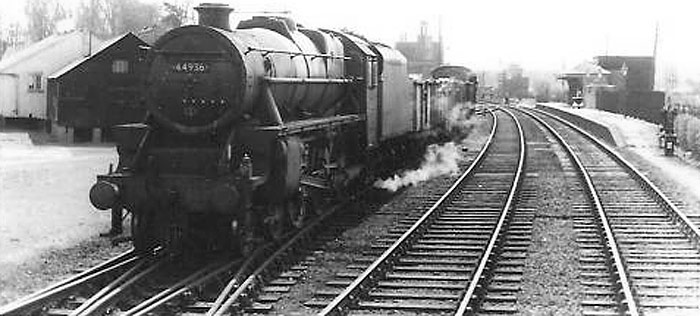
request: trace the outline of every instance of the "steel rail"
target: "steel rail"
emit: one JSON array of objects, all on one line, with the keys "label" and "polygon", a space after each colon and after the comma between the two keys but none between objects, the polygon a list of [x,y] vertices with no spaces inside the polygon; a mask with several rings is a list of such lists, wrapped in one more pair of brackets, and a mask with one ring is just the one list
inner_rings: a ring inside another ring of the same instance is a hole
[{"label": "steel rail", "polygon": [[[279,263],[280,260],[284,259],[287,252],[292,251],[294,247],[299,246],[301,241],[309,236],[314,231],[320,228],[323,223],[328,219],[333,217],[338,210],[343,208],[339,205],[334,207],[322,216],[306,227],[294,235],[294,236],[278,249],[257,268],[254,272],[247,276],[245,280],[237,286],[236,284],[239,279],[233,279],[227,286],[225,290],[221,292],[214,305],[208,311],[206,315],[222,316],[235,303],[244,297],[249,298],[249,294],[254,288],[259,286],[264,280],[263,273],[272,266]],[[235,289],[233,293],[229,292]]]},{"label": "steel rail", "polygon": [[186,291],[198,286],[212,278],[224,272],[229,269],[234,265],[240,263],[240,260],[236,260],[225,265],[209,273],[203,277],[192,282],[178,289],[174,290],[166,296],[159,299],[151,304],[136,310],[137,307],[124,313],[124,316],[130,315],[139,316],[148,315],[149,312],[158,307],[175,298],[180,295],[184,294]]},{"label": "steel rail", "polygon": [[682,226],[682,232],[695,243],[696,247],[700,248],[700,230],[697,225],[692,222],[684,213],[680,211],[670,199],[654,184],[636,168],[613,149],[609,146],[593,136],[588,132],[569,122],[545,111],[534,109],[537,111],[553,118],[561,122],[570,127],[594,142],[597,146],[601,148],[615,160],[631,172],[633,177],[637,178],[641,182],[642,186],[648,187],[650,192],[656,196],[657,201],[661,203],[663,208],[676,222]]},{"label": "steel rail", "polygon": [[[628,276],[627,267],[622,257],[609,220],[606,214],[598,193],[587,170],[579,158],[574,152],[572,148],[556,130],[542,119],[526,111],[522,111],[536,120],[552,133],[566,151],[568,156],[572,159],[585,183],[587,191],[594,203],[596,211],[600,220],[605,234],[606,243],[610,252],[606,252],[606,256],[612,257],[615,269],[613,275],[618,278],[613,280],[613,284],[620,287],[617,294],[618,306],[627,306],[625,314],[633,316],[639,316],[640,314],[631,284],[631,280]],[[551,117],[561,122],[567,123],[556,117],[549,115]],[[574,127],[570,124],[564,124],[570,127]],[[578,132],[582,131],[574,128]]]},{"label": "steel rail", "polygon": [[213,263],[192,273],[184,279],[142,302],[138,305],[120,314],[123,316],[140,315],[144,315],[172,299],[201,284],[213,277],[228,270],[241,260],[234,260],[234,261],[223,263]]},{"label": "steel rail", "polygon": [[475,159],[468,168],[426,213],[415,223],[376,260],[367,268],[327,306],[318,315],[341,315],[345,313],[345,309],[367,291],[377,279],[378,275],[383,274],[400,253],[406,250],[408,242],[414,239],[414,235],[420,228],[437,214],[443,203],[447,201],[452,194],[467,177],[471,176],[477,165],[481,163],[492,145],[498,123],[495,114],[489,109],[493,122],[492,130],[486,142]]},{"label": "steel rail", "polygon": [[219,294],[214,302],[208,311],[206,315],[211,316],[219,309],[232,292],[238,288],[249,275],[250,271],[254,269],[258,262],[267,252],[271,246],[267,245],[257,249],[242,265],[237,272],[229,281],[226,286]]},{"label": "steel rail", "polygon": [[142,261],[137,264],[121,275],[116,279],[109,283],[107,286],[103,287],[96,293],[86,300],[77,308],[70,313],[70,316],[78,315],[88,308],[103,296],[108,293],[115,288],[135,274],[146,264],[146,261]]},{"label": "steel rail", "polygon": [[[113,282],[107,287],[92,297],[77,309],[71,313],[71,316],[86,315],[94,315],[101,309],[106,308],[111,301],[117,298],[119,294],[137,282],[145,278],[150,274],[154,272],[168,261],[167,257],[156,261],[142,271],[138,272],[140,267],[136,267]],[[145,262],[142,262],[145,267]]]},{"label": "steel rail", "polygon": [[472,276],[468,287],[462,298],[457,310],[454,315],[463,315],[474,310],[472,306],[474,302],[472,299],[476,297],[478,302],[481,295],[476,291],[486,289],[481,285],[484,272],[488,269],[487,265],[492,264],[496,261],[490,257],[496,248],[496,243],[505,240],[500,236],[503,228],[510,214],[510,209],[517,194],[521,184],[525,161],[526,153],[526,146],[523,129],[517,118],[509,111],[504,108],[502,110],[510,116],[516,124],[519,136],[519,147],[518,166],[505,204],[503,208],[498,222],[489,240],[488,246],[482,255],[479,262],[478,268]]},{"label": "steel rail", "polygon": [[49,301],[60,295],[74,290],[84,284],[114,271],[132,266],[142,259],[137,256],[132,249],[79,274],[50,286],[10,304],[0,308],[0,315],[25,315],[29,314],[34,310],[40,308]]}]

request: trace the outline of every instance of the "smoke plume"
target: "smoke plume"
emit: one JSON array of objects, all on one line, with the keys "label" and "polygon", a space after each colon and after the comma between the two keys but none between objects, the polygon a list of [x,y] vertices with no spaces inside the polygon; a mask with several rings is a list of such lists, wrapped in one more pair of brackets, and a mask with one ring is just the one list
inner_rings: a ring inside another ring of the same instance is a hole
[{"label": "smoke plume", "polygon": [[[458,104],[450,109],[443,115],[446,119],[443,126],[454,141],[440,145],[438,144],[433,144],[428,147],[422,161],[421,165],[418,169],[405,171],[384,180],[379,179],[374,182],[374,187],[394,192],[405,186],[414,185],[438,177],[459,172],[459,162],[464,158],[462,148],[471,143],[471,139],[463,137],[470,134],[473,128],[478,125],[475,118],[471,118],[472,104]],[[460,136],[461,140],[456,136]]]},{"label": "smoke plume", "polygon": [[429,145],[424,156],[420,168],[403,172],[385,180],[377,180],[374,184],[375,187],[395,192],[402,187],[417,184],[440,176],[459,172],[458,162],[463,159],[461,149],[454,142],[450,142],[441,145],[435,144]]}]

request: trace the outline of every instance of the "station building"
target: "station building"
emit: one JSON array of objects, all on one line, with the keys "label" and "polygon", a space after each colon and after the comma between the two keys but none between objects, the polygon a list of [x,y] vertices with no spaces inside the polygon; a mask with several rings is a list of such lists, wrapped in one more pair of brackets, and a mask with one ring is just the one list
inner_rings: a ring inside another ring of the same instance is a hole
[{"label": "station building", "polygon": [[[588,107],[595,108],[595,95],[592,90],[605,89],[614,90],[615,86],[609,83],[610,81],[611,72],[603,68],[594,61],[585,61],[559,75],[558,79],[565,80],[568,86],[568,103],[577,106],[581,106],[585,103]],[[584,102],[585,98],[589,99]]]},{"label": "station building", "polygon": [[593,62],[583,64],[560,75],[559,79],[567,82],[569,90],[569,104],[575,104],[580,103],[584,106],[635,117],[659,124],[663,123],[664,92],[654,90],[655,67],[654,56],[596,56]]}]

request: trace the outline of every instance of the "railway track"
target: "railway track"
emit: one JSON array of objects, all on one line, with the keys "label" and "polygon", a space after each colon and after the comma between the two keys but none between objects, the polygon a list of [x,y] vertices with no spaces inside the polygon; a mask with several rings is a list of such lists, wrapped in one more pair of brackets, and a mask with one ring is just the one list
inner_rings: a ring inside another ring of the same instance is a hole
[{"label": "railway track", "polygon": [[123,315],[138,315],[174,297],[180,296],[217,277],[222,277],[237,267],[239,261],[221,260],[213,260],[210,264],[185,266],[174,261],[166,254],[138,256],[130,251],[79,275],[47,288],[0,309],[0,315],[49,315],[53,316],[72,315],[98,315],[116,313]]},{"label": "railway track", "polygon": [[350,216],[337,215],[342,206],[338,204],[301,231],[295,233],[282,245],[271,243],[260,247],[247,259],[218,257],[207,258],[200,263],[184,264],[164,253],[157,256],[137,256],[132,250],[67,280],[51,286],[11,304],[0,308],[0,315],[48,315],[52,316],[75,315],[103,315],[116,313],[120,315],[221,315],[230,308],[242,309],[251,307],[251,293],[265,290],[263,285],[275,281],[268,278],[281,269],[289,268],[311,245],[313,240],[323,239],[322,234],[333,234],[328,228],[335,226],[340,230],[344,222],[341,218]]},{"label": "railway track", "polygon": [[132,251],[80,275],[31,295],[8,306],[0,307],[0,315],[100,315],[104,314],[135,315],[223,315],[231,311],[259,313],[271,310],[273,304],[282,296],[280,289],[288,288],[302,275],[307,263],[302,259],[319,245],[333,238],[349,226],[357,223],[364,215],[359,212],[338,212],[343,206],[338,205],[306,228],[293,236],[283,245],[269,244],[259,248],[252,256],[245,261],[233,258],[208,258],[201,263],[185,266],[165,253],[158,256],[138,257]]},{"label": "railway track", "polygon": [[[319,291],[306,305],[325,315],[401,313],[406,314],[473,314],[486,315],[519,313],[517,297],[530,242],[539,189],[533,180],[539,170],[534,166],[537,150],[525,154],[526,147],[522,128],[516,119],[539,118],[539,124],[550,131],[548,138],[560,140],[557,146],[567,154],[558,154],[568,181],[579,188],[570,192],[578,252],[583,297],[580,303],[583,315],[693,315],[700,310],[700,235],[696,226],[642,175],[603,145],[592,143],[590,137],[542,112],[512,113],[504,110],[493,114],[497,119],[488,143],[448,193],[439,196],[449,185],[432,188],[416,198],[431,208],[425,212],[419,209],[408,213],[390,233],[376,243],[333,281],[327,282],[331,287]],[[326,216],[288,240],[284,245],[267,245],[246,261],[222,258],[210,260],[205,264],[184,267],[168,260],[168,255],[140,257],[130,251],[99,266],[0,309],[0,315],[95,315],[115,313],[122,315],[219,315],[272,312],[275,303],[301,278],[310,262],[304,260],[320,245],[343,231],[344,222],[358,223],[360,216],[342,220],[330,211]]]},{"label": "railway track", "polygon": [[[454,185],[455,180],[460,175],[454,175],[436,178],[425,184],[407,191],[401,198],[396,201],[398,205],[386,205],[376,212],[374,217],[367,219],[373,223],[386,223],[384,227],[380,224],[379,230],[385,231],[376,235],[369,246],[354,254],[349,262],[345,263],[342,268],[328,276],[320,276],[316,281],[318,285],[313,290],[313,298],[305,297],[293,298],[303,303],[306,314],[315,314],[330,304],[333,299],[373,262],[379,258],[385,250],[391,246],[398,239],[426,212]],[[468,170],[476,162],[478,157],[488,144],[488,139],[478,142],[478,150],[466,152],[463,159],[459,161],[459,170]],[[489,114],[491,120],[488,138],[492,139],[495,132],[495,115],[491,112],[483,111]]]},{"label": "railway track", "polygon": [[95,288],[99,289],[104,285],[114,281],[123,273],[145,262],[144,258],[140,258],[132,251],[128,251],[95,267],[85,271],[68,279],[52,285],[17,301],[0,308],[0,315],[28,315],[40,310],[49,311],[53,307],[51,306],[58,298],[67,299],[73,293],[81,289],[86,293],[96,293]]},{"label": "railway track", "polygon": [[[261,278],[257,275],[265,275],[268,281],[260,282],[258,286],[244,291],[242,290],[239,295],[232,296],[229,304],[220,310],[222,315],[224,311],[231,311],[238,314],[249,315],[258,315],[270,313],[285,313],[290,311],[294,313],[311,314],[329,303],[327,299],[315,300],[304,303],[308,298],[301,298],[297,296],[305,293],[297,287],[297,275],[304,275],[305,279],[309,277],[307,273],[309,269],[313,270],[321,265],[325,266],[328,262],[323,262],[324,244],[331,244],[338,238],[339,234],[334,234],[330,236],[322,237],[312,242],[317,246],[309,248],[315,251],[306,251],[307,256],[300,262],[287,269],[282,269],[272,273],[263,269],[251,275],[251,278]],[[453,182],[445,179],[437,179],[432,182],[437,183],[436,187],[426,188],[421,196],[414,196],[415,201],[411,204],[427,205],[426,209],[445,192]],[[373,250],[369,250],[364,257],[355,257],[355,262],[347,266],[350,269],[355,269],[359,266],[366,267],[366,261],[370,258],[375,259],[376,255],[372,254]],[[389,211],[377,211],[375,215],[386,219],[400,215]],[[464,168],[468,167],[477,155],[470,153],[466,153],[467,158],[461,163]],[[418,207],[416,211],[411,214],[401,212],[400,217],[419,217],[422,207]],[[338,294],[332,291],[320,295],[325,296]],[[345,225],[345,227],[354,226],[360,222],[355,221],[353,225]],[[282,306],[276,306],[279,301],[283,301]],[[394,232],[385,237],[391,239]],[[344,281],[336,282],[336,284],[344,284]],[[319,258],[317,254],[322,254]],[[317,294],[325,291],[321,290]]]},{"label": "railway track", "polygon": [[[582,250],[583,276],[588,299],[583,302],[585,315],[692,315],[700,312],[700,231],[654,185],[621,157],[606,146],[572,125],[540,111],[527,111],[532,117],[537,117],[565,142],[572,158],[580,170],[580,181],[585,184],[589,200],[579,205],[576,227]],[[584,216],[590,210],[596,217]]]},{"label": "railway track", "polygon": [[417,314],[454,312],[463,313],[483,298],[482,284],[491,274],[490,258],[503,253],[502,238],[497,238],[508,224],[513,198],[518,189],[524,162],[524,140],[518,123],[505,112],[497,112],[499,118],[494,126],[495,133],[476,161],[445,194],[385,251],[361,273],[321,311],[322,315],[399,312]]}]

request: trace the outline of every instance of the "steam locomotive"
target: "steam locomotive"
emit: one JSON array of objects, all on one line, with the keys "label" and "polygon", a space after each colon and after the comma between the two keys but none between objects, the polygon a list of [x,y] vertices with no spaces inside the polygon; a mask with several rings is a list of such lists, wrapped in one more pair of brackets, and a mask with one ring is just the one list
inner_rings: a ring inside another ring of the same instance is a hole
[{"label": "steam locomotive", "polygon": [[[412,82],[407,75],[406,60],[401,53],[383,44],[371,42],[361,36],[332,30],[303,28],[288,17],[262,16],[243,21],[233,31],[229,25],[230,7],[220,4],[202,4],[195,8],[199,14],[199,24],[173,29],[160,38],[147,53],[148,70],[143,97],[149,113],[144,123],[117,126],[113,131],[119,157],[118,168],[98,177],[90,192],[91,203],[98,209],[124,208],[132,214],[132,235],[136,251],[147,252],[157,247],[180,251],[247,251],[264,239],[280,239],[323,211],[329,202],[346,197],[352,189],[369,182],[368,175],[398,163],[412,153],[420,152],[427,137],[436,135],[446,109],[432,109],[430,100],[439,88],[436,81]],[[463,87],[474,86],[476,82],[463,82]]]}]

